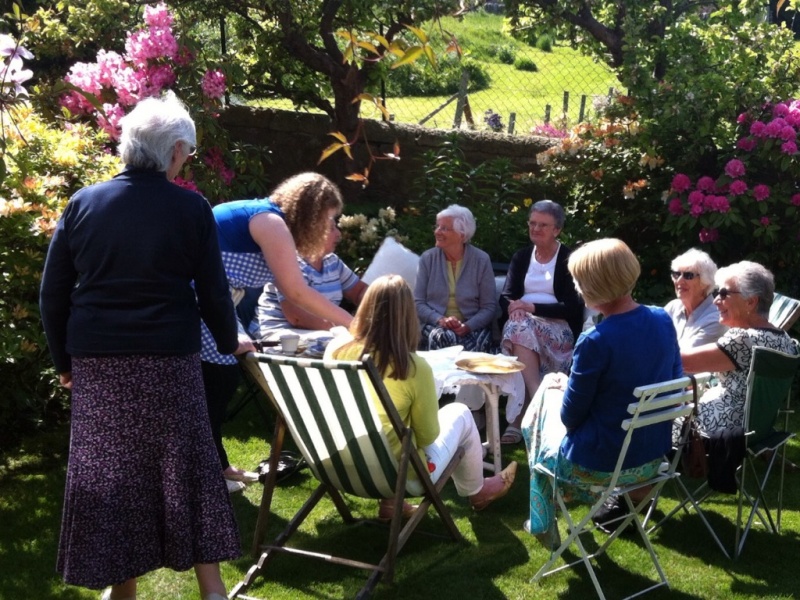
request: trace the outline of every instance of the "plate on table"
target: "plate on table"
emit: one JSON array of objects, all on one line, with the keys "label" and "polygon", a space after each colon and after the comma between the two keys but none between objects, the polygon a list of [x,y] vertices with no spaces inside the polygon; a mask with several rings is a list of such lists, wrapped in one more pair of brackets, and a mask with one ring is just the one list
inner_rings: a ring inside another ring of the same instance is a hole
[{"label": "plate on table", "polygon": [[506,357],[491,355],[459,359],[454,364],[459,368],[469,372],[481,374],[504,374],[518,372],[525,368],[524,364],[516,360]]}]

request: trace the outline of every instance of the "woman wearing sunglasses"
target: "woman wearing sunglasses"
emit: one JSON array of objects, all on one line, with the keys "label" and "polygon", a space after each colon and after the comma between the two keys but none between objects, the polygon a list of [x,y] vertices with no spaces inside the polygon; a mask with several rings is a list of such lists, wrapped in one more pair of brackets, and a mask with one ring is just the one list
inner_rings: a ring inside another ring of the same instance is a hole
[{"label": "woman wearing sunglasses", "polygon": [[798,350],[794,342],[787,333],[771,325],[767,319],[774,294],[774,279],[772,273],[760,264],[748,261],[744,261],[719,269],[714,279],[718,287],[712,292],[720,317],[720,322],[730,328],[717,342],[681,351],[684,370],[688,373],[712,371],[718,374],[719,384],[709,389],[701,398],[699,409],[699,421],[701,429],[707,434],[743,425],[747,378],[754,347],[761,346],[796,355]]},{"label": "woman wearing sunglasses", "polygon": [[671,264],[671,276],[677,297],[666,305],[665,309],[675,325],[681,350],[685,350],[706,344],[716,342],[728,328],[719,321],[719,313],[711,294],[714,287],[714,278],[718,267],[707,253],[693,248],[675,258]]}]

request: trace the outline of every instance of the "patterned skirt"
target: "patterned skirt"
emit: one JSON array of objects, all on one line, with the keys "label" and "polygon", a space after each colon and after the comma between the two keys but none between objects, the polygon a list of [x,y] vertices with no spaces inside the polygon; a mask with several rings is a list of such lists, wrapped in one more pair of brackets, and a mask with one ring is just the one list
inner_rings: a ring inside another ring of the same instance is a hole
[{"label": "patterned skirt", "polygon": [[420,350],[436,350],[461,345],[465,351],[483,352],[497,355],[499,348],[494,344],[491,327],[475,330],[463,336],[459,336],[452,330],[428,324],[423,327],[421,335]]},{"label": "patterned skirt", "polygon": [[571,364],[574,342],[574,337],[568,323],[562,319],[552,319],[540,317],[533,315],[527,315],[525,319],[518,321],[508,320],[504,325],[502,337],[503,350],[509,354],[513,354],[512,344],[518,344],[538,353],[540,361],[540,376],[549,373],[568,372]]},{"label": "patterned skirt", "polygon": [[73,383],[71,437],[57,569],[67,583],[97,589],[125,581],[161,567],[184,571],[197,563],[212,563],[236,558],[241,554],[238,530],[210,430],[201,375],[199,354],[187,356],[157,356],[147,355],[73,359]]},{"label": "patterned skirt", "polygon": [[[521,427],[527,450],[530,470],[530,494],[529,513],[531,534],[540,534],[547,531],[555,516],[555,505],[551,481],[549,477],[534,470],[537,463],[557,474],[560,488],[566,502],[592,504],[598,500],[600,494],[592,488],[599,485],[607,485],[613,473],[585,468],[570,461],[561,455],[560,448],[566,429],[561,420],[560,414],[563,392],[551,387],[551,375],[545,377],[526,411]],[[620,487],[652,478],[657,474],[662,462],[660,458],[639,466],[621,471],[618,480]]]}]

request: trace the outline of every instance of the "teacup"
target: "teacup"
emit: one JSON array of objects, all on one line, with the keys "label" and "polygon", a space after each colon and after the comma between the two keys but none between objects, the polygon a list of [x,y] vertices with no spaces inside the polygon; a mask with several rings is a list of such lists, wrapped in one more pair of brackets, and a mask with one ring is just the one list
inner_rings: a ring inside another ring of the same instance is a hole
[{"label": "teacup", "polygon": [[286,354],[293,354],[297,352],[300,338],[299,334],[285,334],[280,336],[280,340],[282,352]]}]

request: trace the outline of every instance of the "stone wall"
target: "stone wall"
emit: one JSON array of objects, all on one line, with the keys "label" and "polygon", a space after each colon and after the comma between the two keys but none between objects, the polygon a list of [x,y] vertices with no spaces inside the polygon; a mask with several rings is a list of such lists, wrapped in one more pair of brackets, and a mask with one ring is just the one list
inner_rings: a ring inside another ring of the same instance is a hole
[{"label": "stone wall", "polygon": [[[449,130],[437,130],[414,125],[364,120],[364,131],[375,155],[392,152],[395,142],[399,142],[401,161],[377,160],[372,168],[369,185],[363,191],[360,185],[344,180],[341,161],[332,157],[317,166],[322,150],[335,140],[327,134],[332,130],[331,122],[327,116],[288,111],[232,106],[222,113],[221,122],[235,140],[267,146],[272,152],[267,170],[270,174],[270,187],[292,174],[308,170],[319,171],[330,177],[341,186],[349,201],[374,202],[384,205],[404,206],[411,192],[411,184],[419,175],[424,167],[422,161],[424,153],[443,144],[453,132]],[[552,143],[548,138],[461,130],[459,134],[459,146],[470,164],[478,164],[482,161],[500,157],[508,158],[523,172],[535,172],[537,168],[535,157]],[[363,156],[366,150],[362,144],[357,153]]]}]

